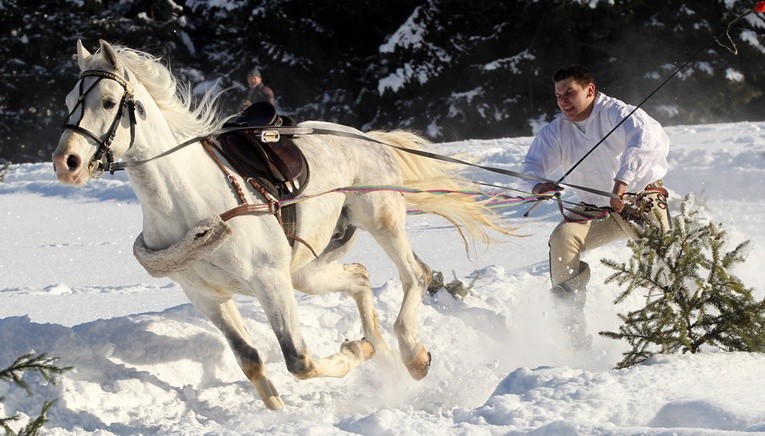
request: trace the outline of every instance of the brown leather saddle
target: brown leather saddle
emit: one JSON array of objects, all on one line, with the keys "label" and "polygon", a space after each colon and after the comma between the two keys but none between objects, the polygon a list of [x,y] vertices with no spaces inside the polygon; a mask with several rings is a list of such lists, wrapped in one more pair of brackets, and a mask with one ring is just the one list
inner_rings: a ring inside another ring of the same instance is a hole
[{"label": "brown leather saddle", "polygon": [[[258,102],[249,106],[237,118],[223,125],[224,132],[214,136],[219,145],[218,150],[238,174],[245,179],[252,178],[277,200],[290,199],[300,194],[306,186],[310,177],[309,167],[304,155],[294,142],[295,134],[288,128],[297,125],[292,118],[278,115],[273,105],[268,102]],[[281,219],[285,232],[289,236],[294,236],[296,225],[295,205],[281,207]]]},{"label": "brown leather saddle", "polygon": [[[293,198],[303,190],[309,179],[309,167],[302,152],[293,141],[294,134],[280,134],[278,127],[293,127],[297,124],[289,117],[277,115],[275,108],[268,102],[258,102],[249,106],[235,119],[225,124],[223,128],[227,132],[216,135],[221,151],[241,177],[253,177],[278,199]],[[278,129],[268,130],[274,127]]]}]

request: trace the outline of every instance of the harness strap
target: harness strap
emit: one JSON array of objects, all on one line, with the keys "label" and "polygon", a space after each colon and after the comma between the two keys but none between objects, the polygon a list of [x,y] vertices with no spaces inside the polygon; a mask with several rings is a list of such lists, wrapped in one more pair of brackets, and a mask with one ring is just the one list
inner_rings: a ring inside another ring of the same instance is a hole
[{"label": "harness strap", "polygon": [[229,182],[235,190],[240,205],[247,203],[243,189],[236,179],[227,170],[214,150],[218,148],[209,140],[205,138],[202,142],[204,149],[217,165],[224,174]]},{"label": "harness strap", "polygon": [[[123,170],[127,168],[142,165],[155,160],[162,158],[190,145],[210,138],[210,136],[198,136],[190,139],[164,152],[150,158],[142,160],[117,162],[113,162],[105,169],[111,172]],[[219,135],[234,131],[247,130],[253,130],[259,134],[267,134],[274,131],[281,135],[289,135],[298,136],[312,133],[312,129],[308,128],[292,127],[265,127],[260,129],[247,126],[237,126],[218,129],[210,135]]]},{"label": "harness strap", "polygon": [[224,221],[227,221],[235,217],[245,215],[270,214],[274,214],[276,209],[272,205],[271,203],[265,203],[261,204],[244,204],[240,205],[220,214],[220,218]]}]

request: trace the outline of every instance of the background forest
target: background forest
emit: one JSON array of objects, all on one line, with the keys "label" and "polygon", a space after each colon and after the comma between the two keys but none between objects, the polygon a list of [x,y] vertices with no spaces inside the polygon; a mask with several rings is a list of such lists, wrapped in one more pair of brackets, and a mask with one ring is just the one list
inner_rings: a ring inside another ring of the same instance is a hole
[{"label": "background forest", "polygon": [[415,130],[437,141],[527,136],[556,113],[550,76],[560,66],[578,62],[589,66],[597,75],[601,91],[636,105],[658,87],[674,70],[692,57],[691,63],[642,106],[665,125],[692,124],[765,119],[765,17],[753,13],[728,25],[754,6],[754,1],[724,0],[665,1],[641,0],[468,0],[330,0],[62,0],[56,1],[0,0],[0,160],[19,162],[46,162],[60,135],[60,126],[66,115],[64,96],[74,87],[79,71],[73,56],[78,38],[93,52],[101,39],[149,52],[163,58],[182,82],[186,82],[198,93],[215,86],[228,91],[223,100],[226,113],[236,112],[243,95],[246,70],[259,65],[265,83],[276,92],[278,110],[299,120],[316,119],[345,123],[364,130],[403,128]]}]

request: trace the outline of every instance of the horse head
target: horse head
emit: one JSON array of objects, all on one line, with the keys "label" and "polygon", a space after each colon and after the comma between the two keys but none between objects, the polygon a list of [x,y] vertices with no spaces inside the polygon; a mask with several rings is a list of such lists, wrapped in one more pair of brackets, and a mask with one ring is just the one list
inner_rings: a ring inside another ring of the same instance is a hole
[{"label": "horse head", "polygon": [[59,180],[63,183],[75,185],[84,184],[90,177],[99,173],[116,158],[125,154],[132,146],[135,139],[136,111],[142,116],[144,109],[140,103],[136,103],[135,88],[128,70],[121,62],[117,51],[105,41],[100,41],[100,50],[92,55],[78,40],[77,47],[77,59],[81,72],[79,81],[65,99],[69,113],[64,123],[65,130],[53,155],[54,169]]}]

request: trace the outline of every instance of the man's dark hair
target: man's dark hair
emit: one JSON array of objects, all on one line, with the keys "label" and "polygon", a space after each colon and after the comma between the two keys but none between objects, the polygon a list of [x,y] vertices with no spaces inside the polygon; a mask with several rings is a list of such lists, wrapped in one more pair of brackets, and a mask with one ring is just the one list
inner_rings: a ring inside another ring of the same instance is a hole
[{"label": "man's dark hair", "polygon": [[595,82],[594,76],[586,67],[579,65],[573,65],[559,69],[553,76],[553,81],[558,82],[566,79],[573,78],[577,83],[583,87]]}]

